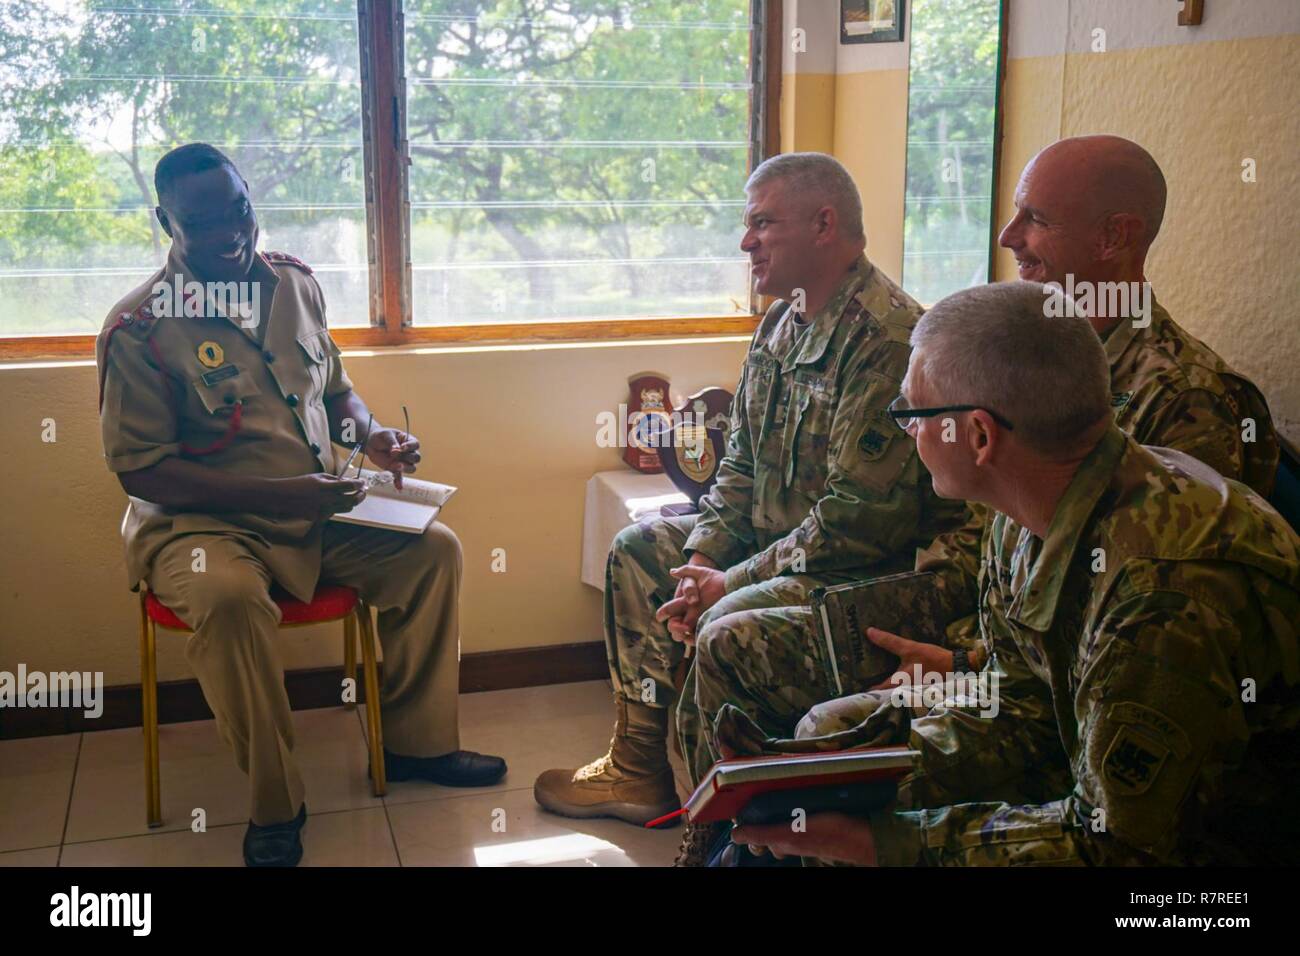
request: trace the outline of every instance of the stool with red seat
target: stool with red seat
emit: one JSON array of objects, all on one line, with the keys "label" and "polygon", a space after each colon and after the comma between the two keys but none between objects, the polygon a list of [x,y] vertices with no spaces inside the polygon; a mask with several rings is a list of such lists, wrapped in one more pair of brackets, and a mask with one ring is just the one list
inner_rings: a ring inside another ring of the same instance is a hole
[{"label": "stool with red seat", "polygon": [[[377,644],[369,607],[351,587],[323,585],[318,587],[310,603],[302,602],[276,588],[270,595],[282,613],[281,627],[299,626],[343,620],[344,624],[344,677],[355,679],[356,670],[356,642],[360,637],[365,687],[370,774],[374,796],[386,794],[377,666]],[[162,825],[158,733],[156,645],[156,628],[187,632],[193,630],[143,586],[140,599],[141,617],[142,706],[145,749],[148,825],[154,827]],[[355,709],[355,702],[345,702],[346,709]]]}]

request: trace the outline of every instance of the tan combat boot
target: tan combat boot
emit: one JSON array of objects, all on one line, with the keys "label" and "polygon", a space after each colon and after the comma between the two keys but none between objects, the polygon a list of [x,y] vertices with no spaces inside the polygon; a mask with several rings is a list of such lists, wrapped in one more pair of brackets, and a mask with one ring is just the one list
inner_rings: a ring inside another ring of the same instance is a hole
[{"label": "tan combat boot", "polygon": [[612,817],[636,824],[643,824],[678,809],[680,805],[665,747],[670,709],[650,707],[616,695],[617,718],[609,753],[578,770],[556,769],[546,771],[537,778],[534,788],[535,799],[545,809],[564,816],[583,818]]}]

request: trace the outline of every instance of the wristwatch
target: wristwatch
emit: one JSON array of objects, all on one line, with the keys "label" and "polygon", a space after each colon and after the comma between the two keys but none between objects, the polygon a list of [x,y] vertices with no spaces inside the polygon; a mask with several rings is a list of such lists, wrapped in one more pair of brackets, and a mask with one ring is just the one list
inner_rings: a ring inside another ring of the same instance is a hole
[{"label": "wristwatch", "polygon": [[965,649],[957,649],[953,651],[953,658],[952,671],[956,674],[962,674],[969,673],[971,670],[968,653]]}]

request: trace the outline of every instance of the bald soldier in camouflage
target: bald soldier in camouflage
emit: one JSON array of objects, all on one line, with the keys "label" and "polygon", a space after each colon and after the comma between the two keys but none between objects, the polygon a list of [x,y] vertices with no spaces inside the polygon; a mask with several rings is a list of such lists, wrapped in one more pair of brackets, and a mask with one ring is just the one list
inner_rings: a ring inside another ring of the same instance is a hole
[{"label": "bald soldier in camouflage", "polygon": [[[1090,320],[1101,337],[1109,370],[1115,423],[1139,442],[1178,449],[1266,495],[1271,488],[1280,451],[1268,408],[1258,389],[1198,340],[1181,328],[1152,296],[1149,316],[1140,314],[1140,301],[1129,302],[1129,314],[1115,315],[1110,302],[1102,301]],[[999,241],[1016,255],[1022,277],[1071,286],[1145,282],[1145,257],[1163,219],[1167,189],[1157,164],[1139,145],[1117,137],[1094,136],[1063,140],[1043,150],[1025,167],[1015,195],[1017,213],[1003,230]],[[689,772],[697,780],[720,755],[709,731],[725,703],[741,708],[768,737],[787,738],[806,710],[838,693],[825,677],[809,609],[775,616],[761,610],[717,619],[699,633],[699,659],[694,669],[696,710],[705,730],[702,744],[683,738]],[[978,671],[984,660],[972,614],[978,603],[979,542],[986,511],[974,504],[975,518],[960,530],[942,535],[920,554],[915,568],[934,572],[951,617],[959,619],[949,629],[949,648],[918,644],[871,628],[869,638],[901,656],[901,669],[938,673]],[[839,705],[845,709],[825,730],[852,728],[864,721],[876,703],[852,695]],[[823,721],[833,716],[821,707]]]},{"label": "bald soldier in camouflage", "polygon": [[[994,514],[984,538],[979,631],[1001,680],[995,716],[953,702],[911,722],[908,742],[922,755],[897,807],[861,819],[835,813],[809,816],[805,834],[786,826],[737,828],[732,838],[787,853],[867,865],[1175,865],[1300,863],[1300,826],[1293,805],[1300,763],[1300,537],[1261,497],[1182,452],[1140,445],[1117,429],[1108,410],[1107,359],[1083,320],[1043,316],[1044,288],[1035,283],[1006,283],[957,292],[928,312],[915,329],[901,415],[941,495],[981,500]],[[960,414],[956,441],[944,441],[936,417],[906,417],[907,411],[959,403],[978,407]],[[1040,768],[1059,761],[1069,769],[1063,786]],[[1042,403],[1041,394],[1055,387],[1058,401]],[[1012,357],[1011,342],[1027,343]]]},{"label": "bald soldier in camouflage", "polygon": [[960,520],[964,510],[936,500],[912,443],[885,415],[906,366],[909,334],[921,307],[865,258],[860,199],[850,176],[836,160],[821,154],[786,154],[762,163],[747,183],[746,231],[741,248],[750,255],[758,292],[782,297],[763,318],[753,338],[735,398],[729,443],[715,487],[701,502],[701,516],[647,519],[619,533],[608,559],[605,595],[605,633],[617,715],[610,751],[584,768],[547,770],[535,782],[535,798],[548,811],[576,817],[610,816],[642,824],[679,806],[665,745],[668,723],[678,697],[671,677],[698,622],[749,608],[799,605],[812,587],[910,566],[917,547]]}]

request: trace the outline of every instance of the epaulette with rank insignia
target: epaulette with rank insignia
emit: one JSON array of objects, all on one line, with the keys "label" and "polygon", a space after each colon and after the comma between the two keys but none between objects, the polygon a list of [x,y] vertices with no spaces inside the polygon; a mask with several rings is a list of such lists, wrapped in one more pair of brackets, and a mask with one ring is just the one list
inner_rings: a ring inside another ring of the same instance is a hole
[{"label": "epaulette with rank insignia", "polygon": [[[131,333],[147,337],[152,332],[156,318],[152,312],[149,303],[145,302],[133,312],[122,312],[115,323],[109,327],[104,337],[103,352],[104,361],[100,363],[99,388],[99,406],[102,410],[104,384],[107,368],[107,358],[113,335],[122,329],[129,329]],[[150,340],[150,349],[156,349],[156,345]]]},{"label": "epaulette with rank insignia", "polygon": [[263,258],[271,263],[275,263],[291,265],[303,270],[310,276],[313,271],[308,265],[299,259],[286,253],[269,251],[262,253]]}]

